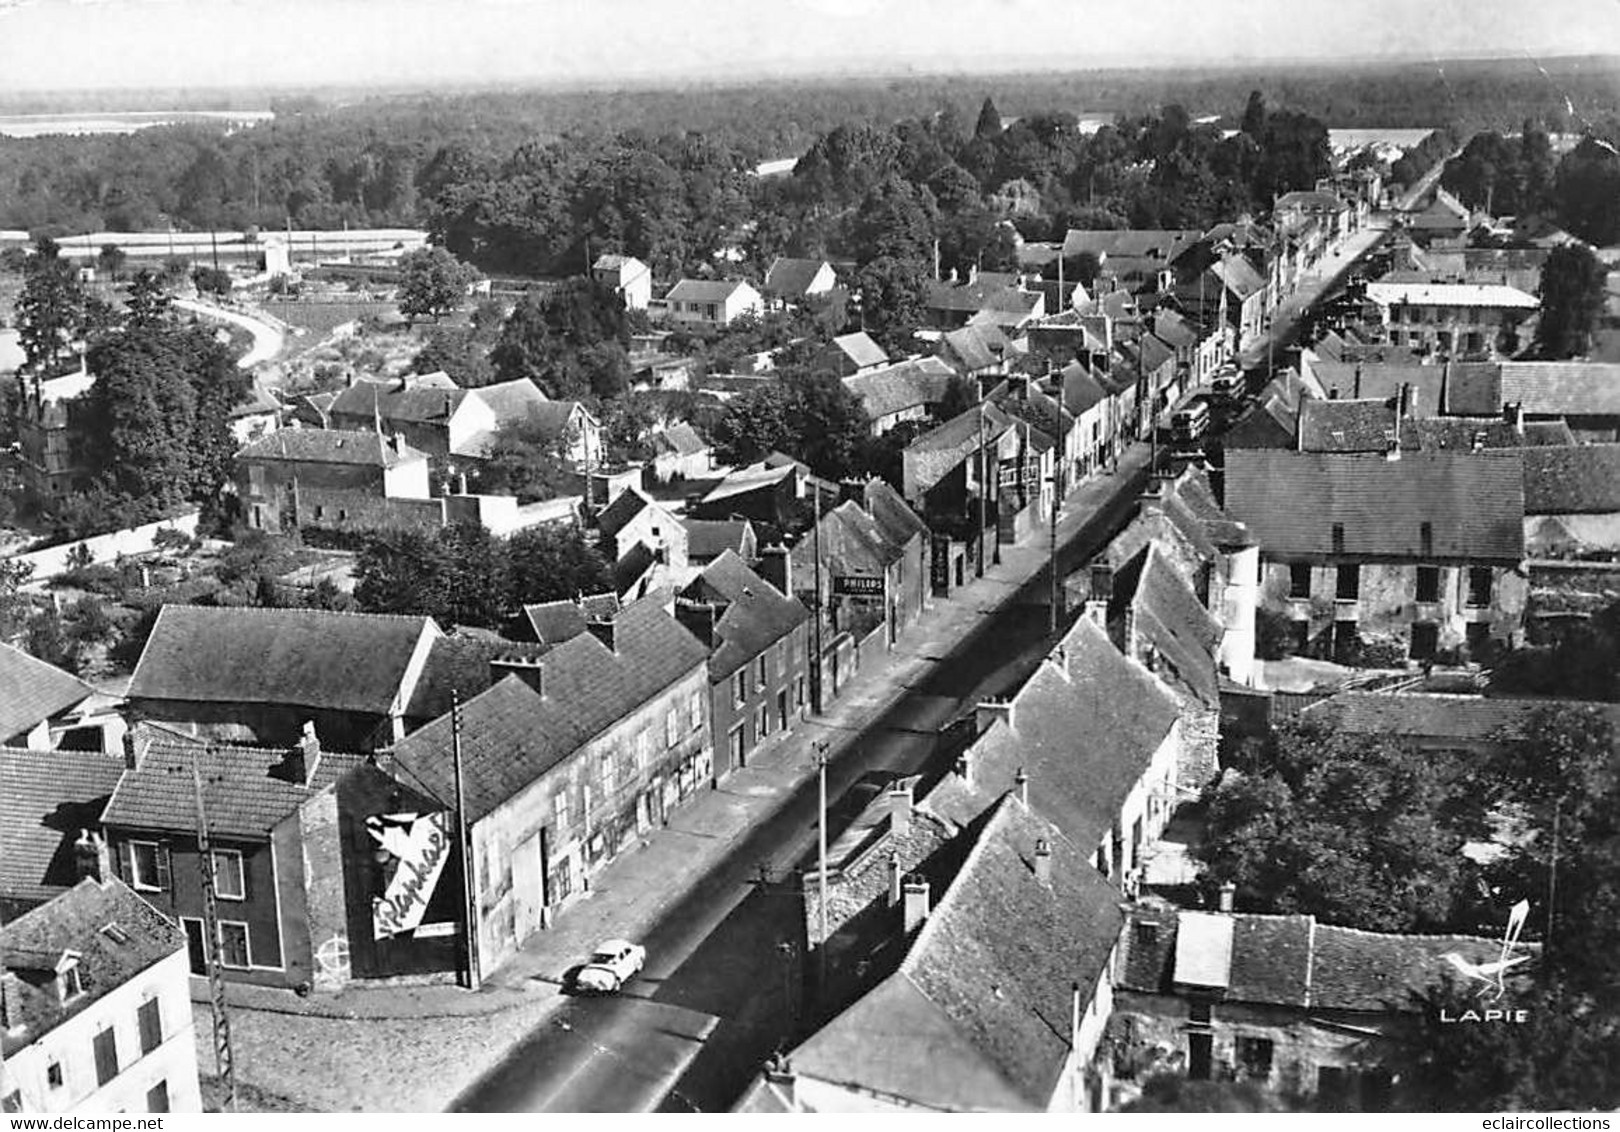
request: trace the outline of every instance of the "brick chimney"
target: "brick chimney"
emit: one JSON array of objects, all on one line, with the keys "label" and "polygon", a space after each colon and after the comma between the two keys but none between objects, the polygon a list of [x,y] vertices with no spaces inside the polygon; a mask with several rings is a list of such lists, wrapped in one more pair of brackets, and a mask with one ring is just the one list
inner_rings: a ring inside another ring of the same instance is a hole
[{"label": "brick chimney", "polygon": [[793,593],[792,582],[791,552],[786,545],[779,544],[761,548],[758,562],[755,567],[757,573],[783,594],[791,597]]},{"label": "brick chimney", "polygon": [[1051,885],[1051,862],[1052,854],[1050,844],[1044,839],[1036,840],[1033,856],[1033,871],[1036,878],[1042,885]]},{"label": "brick chimney", "polygon": [[903,896],[902,884],[903,880],[903,873],[898,853],[891,851],[888,862],[889,892],[888,902],[891,907],[897,906],[901,903]]},{"label": "brick chimney", "polygon": [[897,834],[903,834],[909,831],[913,808],[913,787],[911,782],[892,786],[887,793],[891,830]]},{"label": "brick chimney", "polygon": [[89,879],[103,881],[113,876],[110,853],[105,838],[100,834],[88,829],[82,829],[73,847],[76,880]]},{"label": "brick chimney", "polygon": [[975,727],[977,733],[982,734],[990,728],[997,719],[1005,719],[1008,729],[1016,733],[1015,720],[1015,704],[1012,698],[1004,700],[993,699],[982,701],[976,705]]},{"label": "brick chimney", "polygon": [[609,617],[593,617],[587,620],[587,630],[611,651],[616,652],[616,619]]},{"label": "brick chimney", "polygon": [[124,763],[127,769],[139,769],[151,742],[150,737],[132,730],[125,733],[123,740]]},{"label": "brick chimney", "polygon": [[302,726],[300,736],[296,745],[288,752],[287,761],[290,776],[294,781],[307,785],[312,781],[317,769],[321,754],[321,749],[314,721],[306,720]]},{"label": "brick chimney", "polygon": [[1236,885],[1229,881],[1219,887],[1219,911],[1226,913],[1234,912]]},{"label": "brick chimney", "polygon": [[928,916],[930,909],[930,886],[925,878],[914,874],[904,879],[902,885],[903,913],[903,930],[908,937],[921,927]]},{"label": "brick chimney", "polygon": [[1029,799],[1028,792],[1028,786],[1029,778],[1024,768],[1020,766],[1017,770],[1014,781],[1020,803],[1027,808]]},{"label": "brick chimney", "polygon": [[492,685],[509,675],[515,675],[538,694],[544,696],[543,673],[543,663],[540,658],[514,654],[493,656],[490,661],[490,676]]},{"label": "brick chimney", "polygon": [[699,601],[678,596],[675,600],[674,614],[678,622],[694,635],[706,647],[712,649],[716,643],[716,626],[721,614],[720,608],[716,603]]}]

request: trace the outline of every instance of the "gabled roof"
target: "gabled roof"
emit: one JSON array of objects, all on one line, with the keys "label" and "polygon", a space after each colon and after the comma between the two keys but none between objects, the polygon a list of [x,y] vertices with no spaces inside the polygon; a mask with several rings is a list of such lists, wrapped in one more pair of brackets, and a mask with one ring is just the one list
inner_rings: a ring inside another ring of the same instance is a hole
[{"label": "gabled roof", "polygon": [[0,897],[21,900],[45,900],[76,881],[72,844],[81,830],[98,828],[103,810],[125,767],[121,758],[97,752],[0,748]]},{"label": "gabled roof", "polygon": [[0,642],[0,741],[17,735],[77,705],[93,694],[94,689],[75,676],[36,658],[12,645]]},{"label": "gabled roof", "polygon": [[470,390],[469,394],[489,407],[499,423],[527,420],[542,405],[548,403],[548,397],[527,377],[510,381],[497,383]]},{"label": "gabled roof", "polygon": [[858,368],[863,368],[884,365],[889,362],[888,354],[868,334],[863,331],[838,336],[831,339],[831,345],[842,353]]},{"label": "gabled roof", "polygon": [[644,511],[658,506],[653,500],[635,487],[629,487],[619,493],[608,506],[597,517],[597,526],[603,536],[613,538]]},{"label": "gabled roof", "polygon": [[1524,468],[1525,512],[1530,514],[1607,513],[1620,512],[1620,443],[1563,447],[1529,447],[1521,453]]},{"label": "gabled roof", "polygon": [[1387,451],[1396,441],[1396,409],[1391,402],[1383,400],[1325,400],[1306,398],[1300,404],[1298,427],[1298,448],[1306,452],[1366,453]]},{"label": "gabled roof", "polygon": [[457,386],[444,374],[411,377],[404,380],[383,382],[362,380],[340,392],[330,408],[334,416],[360,417],[369,420],[379,417],[385,422],[394,421],[425,424],[448,422],[470,394]]},{"label": "gabled roof", "polygon": [[1208,270],[1242,301],[1263,291],[1266,285],[1265,281],[1244,256],[1234,255],[1214,260]]},{"label": "gabled roof", "polygon": [[1012,788],[1018,770],[1027,772],[1030,805],[1090,855],[1106,838],[1130,792],[1136,787],[1179,719],[1179,705],[1171,692],[1140,665],[1122,655],[1096,623],[1082,617],[1013,698],[1013,726],[998,718],[967,751],[973,793],[981,798]]},{"label": "gabled roof", "polygon": [[742,280],[706,280],[682,279],[666,294],[666,301],[708,302],[723,303],[741,289],[746,287],[753,292],[752,286]]},{"label": "gabled roof", "polygon": [[801,473],[796,465],[789,463],[773,467],[762,461],[735,471],[725,477],[704,496],[700,503],[709,504],[740,495],[745,495],[765,487],[793,481]]},{"label": "gabled roof", "polygon": [[621,607],[617,593],[604,593],[595,595],[582,595],[578,601],[562,600],[523,606],[523,611],[537,640],[543,645],[557,645],[586,631],[588,618],[611,618],[617,615]]},{"label": "gabled roof", "polygon": [[347,431],[311,428],[277,430],[251,442],[237,453],[237,460],[281,460],[298,462],[369,466],[390,468],[404,463],[427,460],[425,454],[403,443],[397,444],[373,431]]},{"label": "gabled roof", "polygon": [[[88,878],[45,904],[0,927],[0,952],[15,977],[4,980],[5,1012],[17,1030],[5,1030],[2,1051],[8,1058],[163,960],[187,946],[184,931],[114,877],[102,883]],[[76,957],[81,994],[63,1003],[56,982],[57,966],[69,952]]]},{"label": "gabled roof", "polygon": [[940,350],[955,358],[964,370],[971,371],[987,369],[1000,364],[1004,357],[1010,357],[1014,352],[1012,342],[1000,327],[992,323],[966,326],[943,335],[940,342]]},{"label": "gabled roof", "polygon": [[[515,642],[480,632],[459,631],[435,638],[403,713],[407,720],[423,722],[438,718],[452,710],[454,700],[466,701],[489,687],[496,678],[492,664],[497,658],[538,656],[546,652],[546,645]],[[579,631],[585,631],[582,620]]]},{"label": "gabled roof", "polygon": [[1284,194],[1276,200],[1274,208],[1279,211],[1287,209],[1318,211],[1343,212],[1349,210],[1349,205],[1335,193],[1318,190],[1295,190]]},{"label": "gabled roof", "polygon": [[279,412],[282,406],[276,399],[259,381],[255,380],[251,384],[246,396],[231,409],[228,415],[232,420],[271,413]]},{"label": "gabled roof", "polygon": [[936,357],[923,357],[893,364],[843,378],[844,385],[859,398],[869,419],[877,421],[897,413],[938,404],[943,401],[956,374],[943,360]]},{"label": "gabled roof", "polygon": [[1092,230],[1069,229],[1065,235],[1062,252],[1064,258],[1072,258],[1086,252],[1099,256],[1153,259],[1169,263],[1201,238],[1201,233],[1195,230]]},{"label": "gabled roof", "polygon": [[1518,289],[1501,284],[1475,283],[1402,283],[1372,282],[1366,286],[1366,299],[1380,306],[1403,304],[1430,306],[1451,306],[1532,311],[1538,309],[1540,304],[1537,298]]},{"label": "gabled roof", "polygon": [[1216,655],[1221,637],[1221,626],[1199,600],[1187,580],[1177,571],[1155,542],[1142,554],[1129,604],[1135,628],[1157,654],[1149,666],[1160,678],[1211,708],[1219,705],[1219,675]]},{"label": "gabled roof", "polygon": [[919,536],[926,539],[930,533],[929,528],[904,499],[887,481],[873,478],[867,481],[863,487],[863,502],[865,508],[875,521],[886,539],[894,546],[904,546]]},{"label": "gabled roof", "polygon": [[1527,414],[1541,416],[1620,416],[1620,364],[1569,362],[1506,362],[1501,365],[1502,400],[1505,405],[1520,405]]},{"label": "gabled roof", "polygon": [[727,520],[685,519],[684,523],[688,539],[688,557],[690,562],[699,563],[710,561],[729,549],[741,555],[748,543],[752,528],[751,522],[746,519]]},{"label": "gabled roof", "polygon": [[682,596],[695,601],[719,603],[724,607],[715,627],[716,644],[709,660],[710,681],[717,683],[742,668],[809,619],[809,613],[795,597],[783,594],[749,567],[733,552],[727,549],[684,589]]},{"label": "gabled roof", "polygon": [[1312,369],[1328,398],[1359,400],[1386,400],[1399,396],[1403,384],[1411,387],[1410,416],[1427,417],[1445,411],[1445,390],[1446,366],[1437,365],[1386,363],[1348,363],[1317,362]]},{"label": "gabled roof", "polygon": [[928,308],[970,313],[987,308],[1010,292],[1017,293],[1019,277],[1012,273],[981,272],[970,281],[933,280],[928,282],[925,294],[925,304]]},{"label": "gabled roof", "polygon": [[955,417],[918,437],[908,446],[907,451],[921,452],[934,451],[979,451],[982,439],[984,447],[990,447],[1007,431],[1015,426],[1014,420],[999,405],[986,401],[959,414]]},{"label": "gabled roof", "polygon": [[423,637],[439,634],[428,617],[335,612],[310,609],[221,608],[169,604],[162,608],[137,664],[128,691],[129,698],[234,704],[274,704],[385,715],[402,710],[410,689],[407,683],[411,661]]},{"label": "gabled roof", "polygon": [[[1475,453],[1405,453],[1396,461],[1378,455],[1305,453],[1266,449],[1241,449],[1227,452],[1224,501],[1229,514],[1248,525],[1266,556],[1376,557],[1477,562],[1518,563],[1523,558],[1523,471],[1519,451],[1487,451]],[[1421,529],[1428,524],[1432,550],[1422,549]],[[1335,550],[1331,531],[1342,527],[1342,549]]]},{"label": "gabled roof", "polygon": [[[542,692],[536,692],[516,676],[506,678],[464,704],[461,713],[465,796],[469,822],[482,819],[580,749],[586,743],[706,663],[708,650],[655,601],[640,601],[625,607],[613,621],[615,648],[611,650],[593,633],[581,634],[555,647],[540,660]],[[451,720],[442,717],[401,740],[382,761],[396,765],[401,778],[441,800],[455,797],[455,785],[450,764]]]},{"label": "gabled roof", "polygon": [[1295,448],[1299,424],[1297,407],[1290,407],[1285,393],[1269,387],[1260,397],[1254,410],[1225,433],[1224,445],[1227,450],[1246,449],[1270,449],[1291,450]]},{"label": "gabled roof", "polygon": [[295,750],[171,741],[152,740],[135,769],[125,770],[108,803],[102,821],[110,828],[195,834],[197,828],[193,767],[200,775],[210,834],[225,839],[261,840],[300,805],[367,761],[362,755],[321,751],[310,777]]},{"label": "gabled roof", "polygon": [[[843,503],[822,516],[820,527],[820,543],[823,567],[833,574],[878,574],[904,556],[904,546],[891,541],[882,525],[866,510],[852,500]],[[794,577],[802,581],[800,588],[813,589],[815,540],[812,532],[802,537],[790,553]]]},{"label": "gabled roof", "polygon": [[[1086,1002],[1106,968],[1122,922],[1120,894],[1092,868],[1087,853],[1009,795],[970,833],[972,847],[908,950],[898,970],[793,1051],[791,1064],[804,1076],[871,1091],[897,1102],[955,1111],[1045,1111],[1051,1103],[1070,1055],[1075,983]],[[1049,881],[1035,875],[1034,856],[1037,841],[1051,849]]]},{"label": "gabled roof", "polygon": [[817,275],[824,267],[831,267],[825,260],[779,257],[769,267],[762,289],[767,293],[778,296],[792,298],[803,298]]},{"label": "gabled roof", "polygon": [[1061,373],[1063,406],[1070,413],[1077,417],[1109,397],[1108,392],[1084,365],[1076,361],[1064,367]]},{"label": "gabled roof", "polygon": [[618,254],[607,253],[599,256],[592,264],[592,270],[596,272],[612,272],[622,275],[636,275],[648,270],[647,265],[634,257]]},{"label": "gabled roof", "polygon": [[679,457],[685,457],[697,455],[709,450],[710,446],[691,425],[685,422],[678,422],[659,432],[654,434],[648,440],[657,455],[673,455]]}]

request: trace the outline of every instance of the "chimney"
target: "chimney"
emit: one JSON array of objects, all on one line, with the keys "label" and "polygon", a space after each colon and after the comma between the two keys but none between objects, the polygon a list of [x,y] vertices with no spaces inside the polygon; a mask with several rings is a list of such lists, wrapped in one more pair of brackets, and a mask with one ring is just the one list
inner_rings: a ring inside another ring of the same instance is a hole
[{"label": "chimney", "polygon": [[765,1066],[764,1075],[766,1082],[779,1091],[788,1104],[791,1112],[799,1112],[800,1108],[796,1092],[797,1077],[788,1058],[784,1055],[772,1057]]},{"label": "chimney", "polygon": [[616,634],[615,619],[610,617],[592,617],[587,622],[587,630],[600,641],[611,651],[616,653]]},{"label": "chimney", "polygon": [[312,781],[321,756],[321,748],[313,720],[306,720],[302,726],[299,738],[296,744],[287,754],[286,762],[291,780],[306,786]]},{"label": "chimney", "polygon": [[125,733],[123,739],[124,761],[126,769],[139,769],[151,742],[150,737],[144,734],[139,734],[133,729]]},{"label": "chimney", "polygon": [[1522,403],[1516,403],[1509,408],[1510,420],[1516,433],[1521,436],[1525,433],[1525,416]]},{"label": "chimney", "polygon": [[1051,881],[1051,859],[1052,855],[1050,844],[1044,839],[1036,840],[1033,857],[1033,870],[1036,878],[1042,885],[1049,885]]},{"label": "chimney", "polygon": [[402,433],[396,432],[391,435],[389,442],[391,449],[395,454],[399,454],[403,452],[406,446],[406,442]]},{"label": "chimney", "polygon": [[468,480],[465,472],[460,472],[457,476],[457,494],[464,496],[468,494]]},{"label": "chimney", "polygon": [[896,834],[904,834],[909,830],[912,816],[913,802],[913,782],[903,782],[891,787],[887,795],[890,819],[890,828]]},{"label": "chimney", "polygon": [[1106,563],[1095,563],[1090,567],[1089,584],[1089,596],[1085,604],[1084,616],[1106,633],[1108,628],[1108,611],[1112,596],[1113,584],[1113,567]]},{"label": "chimney", "polygon": [[355,374],[352,368],[345,371],[345,388],[352,388],[355,383]]},{"label": "chimney", "polygon": [[930,912],[930,890],[928,880],[914,874],[904,879],[902,885],[903,911],[903,930],[908,937],[921,927]]},{"label": "chimney", "polygon": [[492,685],[509,675],[515,675],[538,694],[544,695],[543,676],[543,665],[540,658],[514,654],[493,656],[490,661],[490,676]]},{"label": "chimney", "polygon": [[[971,787],[973,783],[972,766],[972,753],[971,747],[959,753],[954,768],[955,773],[967,786]],[[977,719],[974,723],[977,727]]]},{"label": "chimney", "polygon": [[757,573],[783,594],[789,597],[793,596],[791,558],[791,551],[784,543],[761,548],[758,562],[755,567]]},{"label": "chimney", "polygon": [[840,483],[839,503],[852,502],[864,508],[865,502],[865,482],[857,479],[844,479]]},{"label": "chimney", "polygon": [[1221,885],[1219,891],[1219,910],[1224,913],[1232,913],[1234,909],[1236,885],[1229,880]]},{"label": "chimney", "polygon": [[891,851],[888,863],[889,887],[889,906],[894,907],[901,903],[903,896],[903,890],[902,886],[903,876],[899,854]]},{"label": "chimney", "polygon": [[990,728],[997,719],[1004,719],[1010,731],[1016,733],[1015,722],[1015,708],[1013,699],[1009,698],[1005,700],[993,699],[982,701],[975,706],[975,733],[982,734]]},{"label": "chimney", "polygon": [[83,829],[73,848],[76,879],[81,880],[88,878],[99,882],[108,879],[113,875],[109,851],[104,837],[88,829]]},{"label": "chimney", "polygon": [[715,629],[719,616],[719,609],[715,603],[698,601],[682,597],[676,597],[674,613],[676,619],[706,647],[711,649],[715,647],[716,639]]},{"label": "chimney", "polygon": [[1028,806],[1028,777],[1024,767],[1020,766],[1016,773],[1014,782],[1020,802],[1026,807]]},{"label": "chimney", "polygon": [[1360,399],[1362,375],[1362,364],[1357,362],[1354,373],[1353,399]]}]

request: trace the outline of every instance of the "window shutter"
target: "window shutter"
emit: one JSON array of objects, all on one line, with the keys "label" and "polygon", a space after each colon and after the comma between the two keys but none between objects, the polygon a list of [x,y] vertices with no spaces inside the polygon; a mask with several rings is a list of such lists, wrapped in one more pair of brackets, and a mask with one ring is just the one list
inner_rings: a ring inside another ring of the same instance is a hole
[{"label": "window shutter", "polygon": [[250,865],[251,855],[247,850],[243,850],[239,856],[241,875],[241,885],[242,897],[244,901],[250,901],[253,896]]},{"label": "window shutter", "polygon": [[119,842],[117,848],[118,863],[121,879],[133,888],[135,879],[134,874],[133,853],[131,843],[126,840]]},{"label": "window shutter", "polygon": [[169,845],[159,843],[155,855],[157,875],[156,882],[159,889],[166,891],[172,891],[171,867]]}]

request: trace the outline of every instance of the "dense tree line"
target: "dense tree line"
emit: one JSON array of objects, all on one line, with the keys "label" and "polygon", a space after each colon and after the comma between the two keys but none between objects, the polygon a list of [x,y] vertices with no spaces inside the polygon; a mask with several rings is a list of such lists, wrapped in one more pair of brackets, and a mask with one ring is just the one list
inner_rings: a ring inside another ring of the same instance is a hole
[{"label": "dense tree line", "polygon": [[1506,137],[1490,130],[1472,136],[1462,153],[1448,163],[1440,183],[1465,203],[1496,216],[1548,216],[1576,236],[1598,247],[1620,241],[1620,154],[1615,147],[1620,140],[1620,123],[1607,133],[1587,136],[1561,159],[1555,159],[1549,135],[1539,123],[1526,120],[1518,137]]}]

